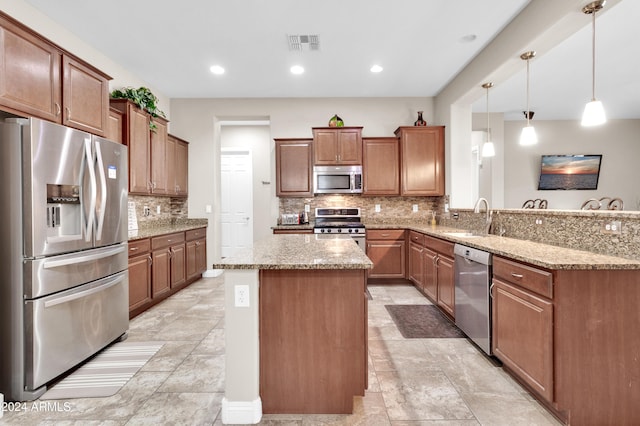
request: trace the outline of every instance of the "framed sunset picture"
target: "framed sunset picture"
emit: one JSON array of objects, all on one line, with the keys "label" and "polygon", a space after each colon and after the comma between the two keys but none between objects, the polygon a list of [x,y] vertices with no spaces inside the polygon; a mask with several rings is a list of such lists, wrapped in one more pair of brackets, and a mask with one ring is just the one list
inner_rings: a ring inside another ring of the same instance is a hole
[{"label": "framed sunset picture", "polygon": [[593,190],[597,189],[602,155],[542,155],[541,159],[540,176],[538,186],[538,190]]}]

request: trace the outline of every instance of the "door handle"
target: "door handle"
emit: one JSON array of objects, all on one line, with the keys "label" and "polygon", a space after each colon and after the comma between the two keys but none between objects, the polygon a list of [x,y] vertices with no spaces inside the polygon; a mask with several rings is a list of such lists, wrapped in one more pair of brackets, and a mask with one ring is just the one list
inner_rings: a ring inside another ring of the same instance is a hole
[{"label": "door handle", "polygon": [[87,138],[85,141],[85,154],[87,162],[86,166],[89,172],[90,180],[90,188],[91,192],[90,201],[90,206],[87,221],[87,227],[85,239],[86,242],[90,242],[92,237],[92,231],[95,212],[97,196],[97,186],[95,172],[93,164],[93,157],[91,151],[91,139]]},{"label": "door handle", "polygon": [[126,250],[125,246],[121,246],[114,249],[110,249],[102,252],[88,255],[71,257],[66,259],[46,261],[42,264],[44,269],[49,269],[58,267],[71,265],[88,262],[105,258],[113,256],[123,252]]},{"label": "door handle", "polygon": [[107,188],[105,171],[99,143],[96,143],[95,146],[97,163],[101,185],[101,204],[96,233],[96,240],[101,240],[104,221],[106,211],[107,193]]}]

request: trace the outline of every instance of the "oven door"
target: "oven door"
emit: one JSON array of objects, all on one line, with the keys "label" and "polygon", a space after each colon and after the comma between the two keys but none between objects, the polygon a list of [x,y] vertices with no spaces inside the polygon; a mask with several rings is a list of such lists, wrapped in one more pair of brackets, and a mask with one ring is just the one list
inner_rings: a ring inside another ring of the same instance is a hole
[{"label": "oven door", "polygon": [[366,252],[366,247],[365,242],[366,238],[364,234],[356,234],[334,233],[328,234],[314,234],[316,239],[345,239],[352,238],[361,249]]},{"label": "oven door", "polygon": [[25,301],[25,326],[26,330],[25,343],[25,383],[27,390],[35,390],[68,370],[103,348],[122,335],[128,330],[128,272],[124,271],[108,277],[65,291],[37,299]]}]

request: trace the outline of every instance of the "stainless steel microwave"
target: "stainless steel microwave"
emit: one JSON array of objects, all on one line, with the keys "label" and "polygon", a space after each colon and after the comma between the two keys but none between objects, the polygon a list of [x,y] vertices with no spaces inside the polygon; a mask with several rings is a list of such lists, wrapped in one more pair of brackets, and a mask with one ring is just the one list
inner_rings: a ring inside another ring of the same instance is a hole
[{"label": "stainless steel microwave", "polygon": [[319,194],[357,194],[362,193],[362,166],[314,166],[313,171],[313,179],[314,193]]}]

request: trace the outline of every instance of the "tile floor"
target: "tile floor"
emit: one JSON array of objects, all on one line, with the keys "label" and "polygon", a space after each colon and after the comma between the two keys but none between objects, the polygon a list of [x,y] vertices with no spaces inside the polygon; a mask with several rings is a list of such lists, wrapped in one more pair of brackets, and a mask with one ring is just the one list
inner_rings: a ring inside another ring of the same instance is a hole
[{"label": "tile floor", "polygon": [[[384,307],[385,304],[423,304],[429,302],[410,285],[368,287],[373,299],[369,301],[369,388],[365,397],[356,397],[354,413],[350,415],[264,415],[261,425],[367,425],[421,426],[450,425],[559,425],[557,421],[506,374],[483,355],[465,339],[403,339]],[[58,401],[59,406],[19,412],[5,412],[1,425],[210,425],[221,425],[220,411],[224,388],[224,290],[222,277],[203,279],[132,320],[129,339],[139,341],[164,341],[163,347],[116,395],[106,398],[92,398]]]}]

